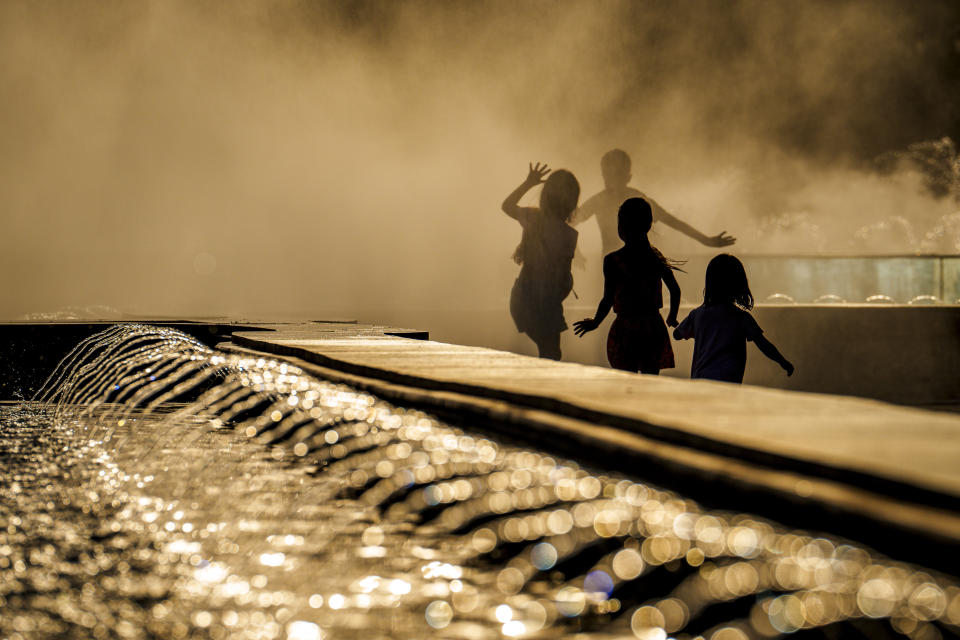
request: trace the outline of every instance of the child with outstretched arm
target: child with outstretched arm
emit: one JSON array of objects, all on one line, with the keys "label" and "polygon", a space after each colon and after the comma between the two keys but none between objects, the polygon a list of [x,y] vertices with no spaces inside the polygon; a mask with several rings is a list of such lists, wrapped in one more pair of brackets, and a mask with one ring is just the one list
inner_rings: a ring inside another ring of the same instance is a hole
[{"label": "child with outstretched arm", "polygon": [[676,327],[680,298],[680,289],[673,272],[676,267],[649,243],[648,234],[652,224],[652,208],[644,198],[630,198],[622,203],[618,211],[618,234],[626,245],[606,255],[603,262],[604,292],[594,317],[574,323],[575,335],[582,336],[597,328],[612,308],[617,316],[608,334],[607,355],[612,368],[657,375],[661,369],[674,368],[674,357],[667,330],[660,312],[662,305],[662,284],[666,285],[670,293],[670,309],[665,323]]}]

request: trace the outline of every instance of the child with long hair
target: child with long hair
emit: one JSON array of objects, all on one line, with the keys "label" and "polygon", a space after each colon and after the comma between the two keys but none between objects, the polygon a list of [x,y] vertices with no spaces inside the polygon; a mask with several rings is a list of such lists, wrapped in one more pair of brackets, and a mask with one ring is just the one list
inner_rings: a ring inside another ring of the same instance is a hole
[{"label": "child with long hair", "polygon": [[[522,266],[511,292],[510,311],[519,332],[527,334],[536,344],[539,357],[561,360],[560,335],[567,327],[563,314],[562,303],[572,289],[571,265],[577,244],[578,234],[568,223],[579,199],[580,186],[573,174],[565,170],[550,171],[547,165],[530,164],[527,178],[503,201],[502,208],[505,213],[519,222],[523,228],[521,242],[514,257]],[[539,208],[520,207],[519,202],[525,193],[540,183],[544,185],[541,191]]]},{"label": "child with long hair", "polygon": [[663,305],[661,284],[665,284],[670,294],[670,307],[666,321],[667,325],[676,326],[680,299],[680,289],[673,272],[677,267],[650,244],[648,237],[653,218],[651,205],[644,198],[629,198],[620,205],[618,212],[618,234],[626,245],[606,255],[603,262],[604,292],[594,317],[574,322],[575,333],[581,337],[599,326],[612,308],[617,315],[608,335],[607,346],[608,360],[613,368],[656,375],[662,369],[674,367],[674,357],[668,333],[660,311]]},{"label": "child with long hair", "polygon": [[753,341],[763,354],[780,365],[790,377],[795,368],[764,335],[762,330],[748,311],[753,307],[754,301],[743,265],[734,255],[720,254],[712,258],[705,271],[704,304],[693,310],[673,332],[677,340],[693,338],[695,342],[690,378],[702,378],[742,384],[746,362],[746,341]]}]

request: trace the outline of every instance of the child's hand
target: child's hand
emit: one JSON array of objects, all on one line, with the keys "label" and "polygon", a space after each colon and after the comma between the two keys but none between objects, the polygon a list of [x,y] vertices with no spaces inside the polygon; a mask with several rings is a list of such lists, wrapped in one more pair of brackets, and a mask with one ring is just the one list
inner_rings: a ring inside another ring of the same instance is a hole
[{"label": "child's hand", "polygon": [[588,318],[574,323],[574,332],[577,336],[581,337],[585,334],[597,328],[598,324],[594,318]]},{"label": "child's hand", "polygon": [[717,247],[724,247],[732,245],[736,242],[736,238],[731,236],[724,231],[723,231],[715,236],[708,237],[704,243],[706,246]]},{"label": "child's hand", "polygon": [[666,320],[666,324],[671,327],[677,327],[679,323],[677,319],[677,316],[673,314],[669,314]]},{"label": "child's hand", "polygon": [[782,365],[788,377],[792,376],[794,372],[794,365],[788,361],[787,361]]},{"label": "child's hand", "polygon": [[536,164],[530,163],[529,166],[529,172],[525,182],[531,185],[536,185],[542,183],[547,174],[551,171],[546,164],[541,165],[538,161]]}]

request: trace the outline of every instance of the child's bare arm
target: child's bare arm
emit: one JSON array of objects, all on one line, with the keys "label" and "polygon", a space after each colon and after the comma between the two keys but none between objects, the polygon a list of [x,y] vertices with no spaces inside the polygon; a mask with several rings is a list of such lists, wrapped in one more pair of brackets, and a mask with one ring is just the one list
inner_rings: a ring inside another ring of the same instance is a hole
[{"label": "child's bare arm", "polygon": [[662,279],[668,290],[670,295],[670,305],[666,323],[668,326],[675,327],[679,324],[677,319],[680,303],[681,291],[672,269],[664,266],[664,272]]},{"label": "child's bare arm", "polygon": [[611,310],[614,296],[617,274],[615,269],[607,256],[604,260],[603,273],[604,271],[604,293],[594,317],[578,321],[574,323],[574,333],[581,337],[585,334],[597,328],[603,321]]},{"label": "child's bare arm", "polygon": [[772,343],[761,334],[754,339],[755,344],[765,356],[779,364],[786,372],[789,377],[794,371],[794,367],[792,363],[787,360]]},{"label": "child's bare arm", "polygon": [[581,337],[587,333],[596,329],[601,324],[608,314],[612,305],[605,297],[599,303],[598,308],[594,317],[581,320],[574,323],[574,334]]},{"label": "child's bare arm", "polygon": [[573,226],[577,226],[594,216],[597,212],[598,204],[601,194],[597,194],[584,202],[575,210],[571,217],[570,224]]},{"label": "child's bare arm", "polygon": [[527,178],[512,192],[505,199],[502,204],[502,210],[512,218],[519,219],[521,215],[521,208],[519,204],[520,199],[533,187],[541,183],[550,170],[546,164],[542,165],[539,162],[535,164],[530,164]]},{"label": "child's bare arm", "polygon": [[736,240],[734,237],[730,236],[724,231],[714,236],[708,236],[687,223],[669,213],[661,206],[648,198],[654,211],[654,219],[682,233],[706,246],[715,247],[722,247],[734,244]]}]

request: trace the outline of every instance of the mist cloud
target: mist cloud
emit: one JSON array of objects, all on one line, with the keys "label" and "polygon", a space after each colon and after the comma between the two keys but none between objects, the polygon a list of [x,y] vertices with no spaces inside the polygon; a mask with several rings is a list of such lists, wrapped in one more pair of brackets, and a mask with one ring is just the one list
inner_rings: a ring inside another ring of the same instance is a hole
[{"label": "mist cloud", "polygon": [[893,198],[899,215],[934,220],[957,207],[925,193],[921,178],[878,176],[872,159],[919,141],[957,135],[957,13],[953,3],[833,2],[613,2],[325,3],[288,0],[225,3],[160,0],[140,2],[8,2],[0,6],[0,205],[4,223],[0,260],[12,278],[3,310],[6,317],[96,303],[150,314],[349,315],[353,309],[495,306],[505,300],[515,268],[509,259],[520,232],[499,210],[499,202],[522,178],[529,159],[574,170],[587,195],[600,188],[598,157],[612,146],[631,152],[637,185],[707,232],[726,228],[746,241],[762,216],[800,210],[817,219],[842,207],[860,212]]}]

